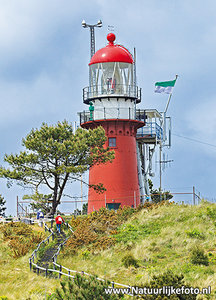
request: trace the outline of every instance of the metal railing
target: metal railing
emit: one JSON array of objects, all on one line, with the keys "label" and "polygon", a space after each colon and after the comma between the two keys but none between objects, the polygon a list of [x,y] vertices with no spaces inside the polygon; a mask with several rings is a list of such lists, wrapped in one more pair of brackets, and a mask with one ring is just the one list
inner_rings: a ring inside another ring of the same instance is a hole
[{"label": "metal railing", "polygon": [[159,124],[155,122],[146,122],[144,127],[138,129],[137,132],[137,137],[147,137],[145,136],[152,137],[157,137],[157,139],[162,140],[163,138],[163,130],[161,126],[159,126]]},{"label": "metal railing", "polygon": [[[44,221],[43,225],[44,224],[45,231],[47,230],[52,233],[46,238],[46,239],[39,243],[37,247],[33,252],[29,260],[30,272],[35,266],[37,275],[39,275],[40,271],[40,270],[45,272],[45,276],[48,277],[48,272],[52,273],[56,273],[58,274],[58,278],[60,279],[62,275],[67,277],[74,278],[75,276],[70,274],[72,273],[76,274],[76,273],[89,276],[94,276],[91,274],[87,273],[83,271],[72,270],[56,263],[57,259],[58,254],[59,255],[60,251],[65,244],[69,238],[70,237],[67,238],[58,246],[57,251],[53,256],[52,258],[53,262],[53,269],[47,268],[42,267],[37,265],[33,260],[37,257],[37,253],[42,244],[45,244],[47,241],[49,244],[49,239],[52,237],[54,240],[54,233],[51,228],[50,229]],[[131,287],[130,285],[126,285],[112,281],[111,283],[111,287],[114,288],[115,286],[119,286],[130,289]],[[97,280],[101,281],[105,281],[105,279],[97,277]],[[73,232],[73,230],[71,226],[67,223],[69,229]],[[67,273],[64,272],[65,269]],[[57,269],[55,268],[59,268],[59,270]]]},{"label": "metal railing", "polygon": [[140,89],[136,86],[132,85],[118,84],[112,85],[106,84],[108,85],[97,85],[85,87],[83,90],[83,101],[84,103],[88,103],[91,99],[94,99],[104,97],[127,97],[137,99],[137,103],[141,102],[141,89]]},{"label": "metal railing", "polygon": [[122,119],[135,120],[135,109],[133,108],[107,108],[103,107],[99,108],[95,108],[95,109],[92,114],[90,111],[86,111],[80,112],[78,113],[80,121],[80,124],[90,121],[97,120],[116,119]]}]

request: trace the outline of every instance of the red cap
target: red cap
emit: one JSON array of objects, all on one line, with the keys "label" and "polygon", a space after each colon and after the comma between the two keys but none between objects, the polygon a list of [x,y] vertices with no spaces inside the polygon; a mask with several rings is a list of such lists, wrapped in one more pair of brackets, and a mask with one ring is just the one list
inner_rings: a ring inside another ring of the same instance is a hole
[{"label": "red cap", "polygon": [[115,34],[111,33],[110,32],[107,36],[107,40],[109,41],[109,44],[105,47],[97,51],[93,56],[89,64],[90,65],[98,63],[113,62],[123,62],[133,64],[133,60],[132,56],[128,50],[124,47],[120,45],[115,45],[114,42],[116,38]]}]

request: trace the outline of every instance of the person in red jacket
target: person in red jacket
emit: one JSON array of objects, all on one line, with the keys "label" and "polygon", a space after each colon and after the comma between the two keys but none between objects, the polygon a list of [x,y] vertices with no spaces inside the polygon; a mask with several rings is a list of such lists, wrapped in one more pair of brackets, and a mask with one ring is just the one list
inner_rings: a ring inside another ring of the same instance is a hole
[{"label": "person in red jacket", "polygon": [[61,232],[61,224],[66,222],[64,220],[60,215],[56,215],[58,216],[55,218],[57,230],[59,231],[60,234]]}]

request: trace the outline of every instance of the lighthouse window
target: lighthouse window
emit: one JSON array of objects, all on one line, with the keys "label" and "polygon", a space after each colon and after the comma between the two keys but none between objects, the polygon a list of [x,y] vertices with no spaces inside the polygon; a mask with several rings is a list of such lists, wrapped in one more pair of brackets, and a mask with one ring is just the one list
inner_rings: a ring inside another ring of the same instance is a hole
[{"label": "lighthouse window", "polygon": [[116,147],[116,138],[110,138],[109,137],[108,142],[109,147]]}]

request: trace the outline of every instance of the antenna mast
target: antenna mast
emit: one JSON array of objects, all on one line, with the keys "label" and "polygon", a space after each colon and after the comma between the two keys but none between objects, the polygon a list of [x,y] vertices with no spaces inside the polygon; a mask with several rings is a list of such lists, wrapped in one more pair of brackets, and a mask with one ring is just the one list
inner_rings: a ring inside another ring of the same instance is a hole
[{"label": "antenna mast", "polygon": [[82,22],[82,26],[85,28],[90,28],[90,53],[91,59],[92,57],[95,53],[95,33],[94,28],[97,27],[102,27],[102,21],[100,20],[98,20],[97,24],[92,24],[94,25],[88,24],[86,23],[84,19]]}]

